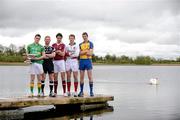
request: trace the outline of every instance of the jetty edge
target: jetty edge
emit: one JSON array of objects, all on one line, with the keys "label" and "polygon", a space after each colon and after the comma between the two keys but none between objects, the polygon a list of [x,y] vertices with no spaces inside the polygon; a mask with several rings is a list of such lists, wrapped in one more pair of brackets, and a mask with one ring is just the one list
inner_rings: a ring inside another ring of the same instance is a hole
[{"label": "jetty edge", "polygon": [[78,108],[82,110],[83,111],[90,109],[92,109],[101,108],[106,106],[109,104],[106,102],[111,101],[115,100],[114,99],[114,96],[112,96],[99,94],[92,97],[88,96],[82,97],[66,97],[62,96],[52,97],[35,97],[29,98],[31,97],[12,98],[2,99],[0,97],[0,110],[4,110],[17,109],[27,107],[42,105],[53,105],[59,107],[63,107],[68,106],[68,108]]}]

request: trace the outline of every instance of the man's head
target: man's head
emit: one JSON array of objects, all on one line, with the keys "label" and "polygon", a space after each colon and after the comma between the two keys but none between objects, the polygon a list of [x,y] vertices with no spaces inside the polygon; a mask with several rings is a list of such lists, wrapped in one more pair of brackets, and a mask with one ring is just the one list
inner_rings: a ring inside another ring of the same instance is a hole
[{"label": "man's head", "polygon": [[51,40],[50,36],[45,36],[44,42],[45,40],[45,45],[49,45]]},{"label": "man's head", "polygon": [[40,40],[41,36],[40,34],[36,34],[34,38],[36,44],[38,44]]},{"label": "man's head", "polygon": [[88,41],[88,36],[87,32],[83,32],[82,35],[82,36],[84,40],[84,41]]},{"label": "man's head", "polygon": [[70,43],[74,43],[75,37],[75,35],[74,34],[70,34],[69,37]]},{"label": "man's head", "polygon": [[57,33],[56,38],[57,38],[57,42],[60,43],[62,41],[63,35],[61,33]]}]

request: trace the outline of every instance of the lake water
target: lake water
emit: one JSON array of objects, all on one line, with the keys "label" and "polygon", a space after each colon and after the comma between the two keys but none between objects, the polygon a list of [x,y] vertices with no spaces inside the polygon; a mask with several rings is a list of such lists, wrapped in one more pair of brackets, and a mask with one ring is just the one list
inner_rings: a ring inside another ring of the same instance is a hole
[{"label": "lake water", "polygon": [[[94,66],[93,77],[94,75],[94,89],[95,93],[100,94],[113,95],[115,99],[114,101],[109,103],[115,110],[111,112],[103,112],[100,114],[92,114],[84,116],[83,120],[129,120],[180,120],[180,66],[127,66],[103,65],[101,66]],[[29,90],[28,86],[29,84],[28,66],[0,66],[0,98],[9,97],[15,97],[24,96],[28,94]],[[157,86],[155,85],[151,85],[147,84],[150,78],[158,78],[161,84]],[[89,90],[87,82],[88,81],[86,77],[86,82],[85,89],[87,95]],[[48,81],[46,81],[46,93],[48,94],[49,89],[48,85]],[[62,92],[61,83],[59,86],[59,94],[63,93]]]}]

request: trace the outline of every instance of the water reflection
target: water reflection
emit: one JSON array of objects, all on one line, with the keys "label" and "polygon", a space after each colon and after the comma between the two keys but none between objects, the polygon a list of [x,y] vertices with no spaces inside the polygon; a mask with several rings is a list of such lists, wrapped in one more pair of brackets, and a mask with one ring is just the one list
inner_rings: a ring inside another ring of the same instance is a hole
[{"label": "water reflection", "polygon": [[[92,114],[89,118],[89,120],[93,120],[93,116]],[[82,117],[81,115],[80,120],[83,120],[83,116]],[[75,120],[77,120],[76,118]]]},{"label": "water reflection", "polygon": [[104,107],[106,108],[92,110],[84,111],[66,111],[56,109],[52,109],[41,111],[43,110],[38,111],[37,109],[39,108],[36,108],[36,110],[32,110],[35,108],[28,108],[28,111],[26,108],[22,109],[12,110],[1,110],[0,113],[0,118],[1,120],[14,119],[18,119],[22,120],[27,119],[42,119],[49,120],[53,119],[62,120],[70,120],[68,119],[75,120],[93,120],[94,116],[99,115],[101,115],[113,112],[113,107],[111,106],[107,106],[109,107]]},{"label": "water reflection", "polygon": [[41,113],[43,112],[39,113],[29,113],[25,114],[25,119],[42,119],[51,120],[52,118],[56,120],[56,119],[59,120],[70,120],[68,119],[75,120],[93,120],[94,116],[98,115],[102,115],[113,112],[114,110],[112,106],[108,106],[108,107],[100,109],[91,110],[83,111],[66,111],[62,112],[62,110],[56,110],[51,112],[45,113],[47,112]]}]

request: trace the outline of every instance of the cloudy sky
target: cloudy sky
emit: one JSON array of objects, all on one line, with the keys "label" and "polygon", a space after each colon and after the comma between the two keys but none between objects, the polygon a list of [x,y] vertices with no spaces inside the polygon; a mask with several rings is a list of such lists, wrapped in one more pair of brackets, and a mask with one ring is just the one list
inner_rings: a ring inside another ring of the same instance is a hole
[{"label": "cloudy sky", "polygon": [[63,40],[67,45],[68,41],[68,35],[72,33],[76,35],[76,42],[79,43],[82,41],[81,34],[85,31],[89,33],[89,39],[94,43],[96,55],[102,55],[110,54],[134,56],[145,55],[149,55],[158,58],[175,58],[180,55],[180,0],[0,0],[0,44],[7,46],[11,43],[15,44],[19,46],[24,44],[26,45],[33,42],[34,34],[39,33],[42,35],[41,44],[43,44],[44,35],[50,35],[52,39],[52,43],[56,42],[55,35],[60,31],[64,36]]}]

